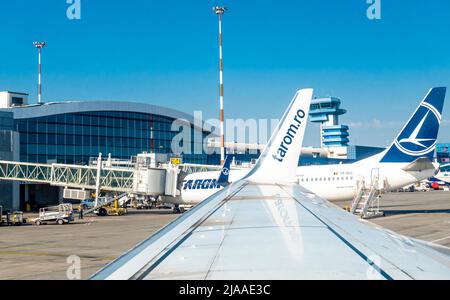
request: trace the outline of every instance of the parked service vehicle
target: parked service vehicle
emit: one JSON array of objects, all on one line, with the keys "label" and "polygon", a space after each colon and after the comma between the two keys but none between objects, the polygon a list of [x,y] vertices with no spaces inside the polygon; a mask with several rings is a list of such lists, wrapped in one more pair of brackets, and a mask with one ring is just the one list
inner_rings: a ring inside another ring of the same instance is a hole
[{"label": "parked service vehicle", "polygon": [[400,192],[414,192],[414,184],[412,184],[407,186],[406,186],[399,189],[397,190]]},{"label": "parked service vehicle", "polygon": [[23,212],[20,211],[16,211],[12,213],[8,212],[4,213],[3,208],[4,207],[0,206],[0,225],[20,225],[24,223],[25,223],[25,221],[23,217]]},{"label": "parked service vehicle", "polygon": [[66,223],[69,223],[74,220],[73,209],[72,204],[61,204],[57,206],[48,207],[40,209],[39,213],[39,217],[34,219],[33,221],[35,225],[38,225],[50,223],[55,223],[59,225],[62,225]]},{"label": "parked service vehicle", "polygon": [[428,187],[421,185],[417,185],[419,186],[415,186],[414,189],[415,191],[422,192],[428,192],[430,189]]},{"label": "parked service vehicle", "polygon": [[135,200],[134,199],[133,207],[139,210],[140,209],[150,209],[154,207],[156,202],[156,199],[152,197],[137,196]]}]

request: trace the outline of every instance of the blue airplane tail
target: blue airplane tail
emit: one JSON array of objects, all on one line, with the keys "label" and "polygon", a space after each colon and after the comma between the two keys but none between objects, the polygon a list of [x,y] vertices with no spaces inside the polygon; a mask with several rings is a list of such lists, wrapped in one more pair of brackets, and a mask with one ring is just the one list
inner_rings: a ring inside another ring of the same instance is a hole
[{"label": "blue airplane tail", "polygon": [[233,157],[233,155],[228,155],[226,158],[221,170],[221,172],[217,181],[217,184],[224,186],[229,184],[229,176],[230,168]]},{"label": "blue airplane tail", "polygon": [[385,153],[380,162],[402,162],[406,163],[411,162],[421,157],[426,157],[432,161],[441,120],[441,118],[446,91],[445,87],[430,88],[430,90],[389,148]]}]

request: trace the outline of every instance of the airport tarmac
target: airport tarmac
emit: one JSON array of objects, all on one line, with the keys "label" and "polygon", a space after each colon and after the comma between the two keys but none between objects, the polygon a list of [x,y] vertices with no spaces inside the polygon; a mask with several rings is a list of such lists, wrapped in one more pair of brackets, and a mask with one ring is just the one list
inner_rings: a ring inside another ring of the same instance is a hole
[{"label": "airport tarmac", "polygon": [[385,217],[373,219],[372,222],[394,231],[400,234],[435,243],[448,247],[450,247],[450,192],[446,191],[431,191],[427,192],[420,192],[408,193],[410,192],[385,194],[380,201],[380,209],[385,212]]},{"label": "airport tarmac", "polygon": [[[371,219],[369,221],[403,235],[450,247],[450,192],[446,191],[429,191],[427,192],[411,192],[389,193],[382,195],[380,202],[380,210],[384,212],[386,216],[377,218]],[[342,207],[350,202],[334,203]]]},{"label": "airport tarmac", "polygon": [[[87,217],[83,220],[67,225],[47,225],[37,226],[31,225],[15,227],[0,226],[0,279],[66,279],[66,273],[69,266],[66,261],[68,256],[77,255],[81,260],[81,278],[86,279],[109,262],[147,237],[178,216],[173,214],[170,210],[131,210],[126,216],[94,217]],[[438,191],[429,192],[399,193],[384,194],[380,204],[381,209],[386,212],[386,216],[370,220],[372,222],[401,234],[450,247],[450,192]],[[335,203],[342,206],[348,203],[342,203]]]},{"label": "airport tarmac", "polygon": [[93,217],[85,216],[84,220],[78,220],[77,215],[74,223],[63,225],[56,225],[52,224],[39,226],[27,225],[12,227],[4,226],[0,227],[0,279],[66,279],[66,273],[69,265],[66,261],[69,256],[76,255],[81,258],[81,278],[86,279],[109,262],[131,248],[168,223],[179,215],[173,214],[171,210],[164,209],[146,210],[134,210],[130,209],[128,214],[123,216]]}]

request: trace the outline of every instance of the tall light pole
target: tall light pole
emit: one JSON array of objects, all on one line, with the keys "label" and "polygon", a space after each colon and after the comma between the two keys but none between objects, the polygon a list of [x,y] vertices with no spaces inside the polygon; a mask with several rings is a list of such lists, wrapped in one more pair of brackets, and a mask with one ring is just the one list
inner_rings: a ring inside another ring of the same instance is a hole
[{"label": "tall light pole", "polygon": [[38,102],[40,105],[41,101],[41,96],[42,92],[41,83],[41,51],[44,46],[45,46],[45,42],[34,41],[33,44],[38,50]]},{"label": "tall light pole", "polygon": [[225,149],[224,126],[224,118],[223,95],[223,71],[222,48],[222,16],[227,9],[226,7],[214,6],[213,11],[218,15],[219,31],[219,66],[220,72],[219,76],[220,84],[220,133],[221,143],[220,141],[221,149],[221,164],[223,164],[225,159]]}]

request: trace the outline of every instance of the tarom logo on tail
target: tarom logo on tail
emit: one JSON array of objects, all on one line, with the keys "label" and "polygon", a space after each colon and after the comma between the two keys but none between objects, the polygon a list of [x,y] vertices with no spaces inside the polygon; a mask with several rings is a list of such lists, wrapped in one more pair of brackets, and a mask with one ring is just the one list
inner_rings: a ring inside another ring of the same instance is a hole
[{"label": "tarom logo on tail", "polygon": [[381,162],[411,162],[420,157],[426,157],[432,161],[441,120],[441,116],[446,92],[446,87],[432,88],[421,103],[400,133],[391,145],[381,160]]}]

